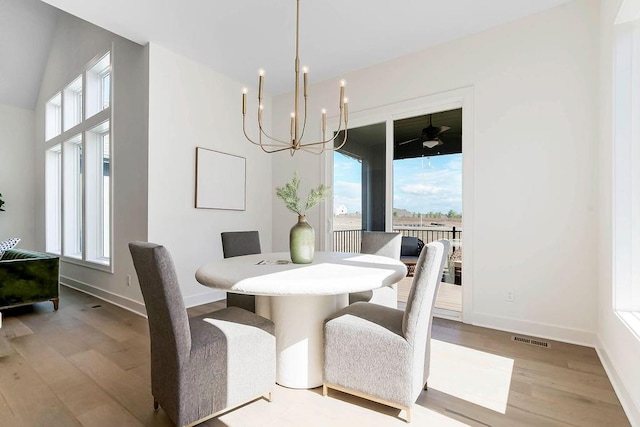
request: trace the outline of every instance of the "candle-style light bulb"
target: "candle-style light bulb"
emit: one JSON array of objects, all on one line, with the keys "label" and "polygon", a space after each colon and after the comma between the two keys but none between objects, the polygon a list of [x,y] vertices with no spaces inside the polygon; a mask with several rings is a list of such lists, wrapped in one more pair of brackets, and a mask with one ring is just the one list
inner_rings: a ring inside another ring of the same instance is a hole
[{"label": "candle-style light bulb", "polygon": [[326,110],[324,109],[321,110],[322,116],[321,115],[322,121],[322,128],[323,134],[326,130]]},{"label": "candle-style light bulb", "polygon": [[295,139],[295,134],[294,136],[295,128],[295,113],[293,112],[290,114],[291,118],[291,124],[290,131],[292,139]]},{"label": "candle-style light bulb", "polygon": [[261,100],[263,95],[263,87],[264,75],[264,71],[265,70],[261,69],[259,71],[259,84],[258,99]]},{"label": "candle-style light bulb", "polygon": [[308,95],[308,68],[307,66],[303,66],[303,88],[304,88],[303,92],[305,99]]},{"label": "candle-style light bulb", "polygon": [[345,125],[345,129],[348,122],[348,98],[345,98],[344,103],[344,109]]},{"label": "candle-style light bulb", "polygon": [[246,113],[247,92],[247,88],[245,86],[242,90],[243,95],[242,96],[242,114],[245,115]]},{"label": "candle-style light bulb", "polygon": [[346,84],[345,80],[341,80],[340,83],[340,106],[341,110],[343,108],[344,98],[344,88]]}]

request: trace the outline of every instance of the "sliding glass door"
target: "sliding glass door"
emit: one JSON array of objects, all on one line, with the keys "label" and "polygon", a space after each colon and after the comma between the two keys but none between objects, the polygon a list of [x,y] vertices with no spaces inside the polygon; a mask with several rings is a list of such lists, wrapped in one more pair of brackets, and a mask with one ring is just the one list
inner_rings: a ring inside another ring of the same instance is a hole
[{"label": "sliding glass door", "polygon": [[[418,249],[437,239],[448,239],[453,246],[447,257],[441,287],[448,296],[439,303],[445,304],[446,317],[460,319],[462,307],[462,273],[463,255],[462,238],[463,234],[462,185],[462,107],[448,110],[415,115],[407,114],[381,122],[350,128],[347,143],[339,150],[332,153],[333,203],[331,241],[333,251],[360,252],[362,231],[397,231],[407,237],[406,242],[415,242]],[[405,254],[408,265],[415,262],[409,254]],[[410,287],[411,279],[399,285]],[[400,305],[402,297],[408,291],[399,293]]]}]

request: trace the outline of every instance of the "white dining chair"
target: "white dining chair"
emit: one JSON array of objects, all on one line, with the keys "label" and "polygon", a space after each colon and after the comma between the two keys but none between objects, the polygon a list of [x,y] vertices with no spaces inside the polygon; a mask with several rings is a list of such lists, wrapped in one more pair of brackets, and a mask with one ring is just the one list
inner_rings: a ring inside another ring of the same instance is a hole
[{"label": "white dining chair", "polygon": [[427,382],[429,374],[432,313],[449,246],[447,239],[427,244],[419,257],[405,311],[365,302],[357,302],[337,312],[325,321],[324,334],[323,395],[327,396],[329,388],[359,396],[406,411],[406,422],[411,421],[411,409]]}]

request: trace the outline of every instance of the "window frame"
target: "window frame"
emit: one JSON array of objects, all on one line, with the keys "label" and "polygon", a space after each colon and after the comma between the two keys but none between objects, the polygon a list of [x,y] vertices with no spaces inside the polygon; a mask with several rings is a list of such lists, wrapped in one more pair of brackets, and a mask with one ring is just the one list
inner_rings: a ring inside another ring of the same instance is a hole
[{"label": "window frame", "polygon": [[62,255],[62,151],[62,147],[60,143],[49,148],[45,152],[45,224],[51,225],[46,230],[45,235],[46,251],[53,254]]},{"label": "window frame", "polygon": [[612,202],[613,234],[612,309],[629,329],[640,339],[640,262],[634,262],[640,255],[640,119],[640,43],[640,20],[616,24],[614,42],[614,97],[612,122],[613,126],[613,198]]},{"label": "window frame", "polygon": [[[92,164],[93,170],[87,172],[86,182],[88,187],[94,191],[94,196],[85,202],[85,222],[88,228],[90,222],[98,228],[97,232],[91,236],[87,235],[87,241],[86,259],[91,262],[107,265],[111,255],[111,229],[106,233],[104,228],[105,210],[104,166],[105,152],[104,148],[106,135],[109,137],[108,153],[109,163],[111,163],[111,133],[110,122],[106,121],[85,132],[86,159],[87,167]],[[106,234],[108,234],[109,244],[109,253],[105,255],[104,247]],[[109,222],[111,222],[111,198],[108,196],[108,212]],[[111,180],[110,178],[108,190],[111,194]],[[111,166],[108,171],[111,177]]]},{"label": "window frame", "polygon": [[[49,179],[47,172],[48,162],[53,161],[50,153],[56,146],[60,145],[62,162],[60,172],[62,202],[58,213],[60,234],[60,253],[49,250],[57,244],[48,242],[49,237],[56,235],[48,231],[49,227],[56,226],[52,218],[57,217],[48,211],[53,208],[51,203],[45,203],[45,247],[49,253],[59,255],[62,261],[112,273],[114,272],[113,229],[114,225],[113,208],[114,187],[113,182],[113,143],[114,139],[113,126],[113,101],[114,97],[113,82],[113,53],[111,49],[97,55],[83,67],[81,71],[49,96],[45,104],[44,115],[45,123],[48,127],[51,120],[47,113],[47,107],[58,94],[62,94],[61,102],[60,127],[61,132],[57,135],[51,136],[45,132],[44,138],[45,166],[45,176]],[[104,233],[104,226],[95,231],[101,234],[98,240],[103,243],[103,234],[107,234],[109,241],[109,253],[105,257],[98,260],[91,259],[88,255],[87,243],[89,239],[86,232],[87,228],[87,171],[88,163],[84,157],[82,163],[81,208],[76,212],[80,215],[78,220],[81,230],[81,253],[79,258],[67,255],[65,240],[65,192],[70,190],[65,179],[65,174],[70,166],[65,165],[65,144],[80,134],[83,157],[87,154],[87,134],[106,122],[109,135],[109,151],[110,173],[108,201],[108,223],[104,225],[108,228],[108,233]],[[102,79],[98,86],[100,93],[88,93],[88,75],[95,72],[95,68],[99,63],[104,62],[108,54],[108,62],[100,77],[108,74],[110,78],[109,105],[92,114],[87,109],[91,95],[103,107]],[[65,111],[64,106],[65,100],[64,91],[80,77],[82,80],[81,119],[79,123],[64,130]],[[50,197],[45,186],[45,200]]]}]

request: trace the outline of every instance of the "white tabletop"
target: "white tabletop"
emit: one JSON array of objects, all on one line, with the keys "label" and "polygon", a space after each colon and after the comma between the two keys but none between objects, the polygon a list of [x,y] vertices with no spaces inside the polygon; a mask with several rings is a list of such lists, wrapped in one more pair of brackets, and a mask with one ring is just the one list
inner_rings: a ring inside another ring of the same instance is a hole
[{"label": "white tabletop", "polygon": [[[291,264],[288,252],[278,252],[235,257],[209,263],[199,268],[196,273],[196,280],[204,285],[234,293],[244,293],[256,295],[335,295],[369,290],[394,284],[406,276],[406,266],[398,260],[386,257],[366,254],[331,252],[316,252],[313,264]],[[275,264],[277,260],[289,261],[285,264]]]}]

